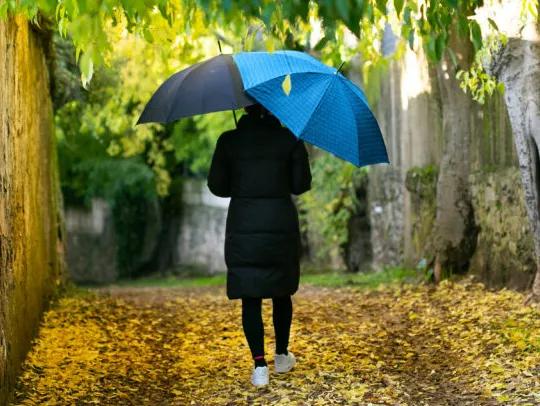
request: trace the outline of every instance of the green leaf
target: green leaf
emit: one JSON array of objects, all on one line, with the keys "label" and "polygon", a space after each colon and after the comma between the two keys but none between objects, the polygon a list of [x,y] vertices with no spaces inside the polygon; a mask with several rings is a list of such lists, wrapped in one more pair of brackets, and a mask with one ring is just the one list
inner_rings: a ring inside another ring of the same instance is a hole
[{"label": "green leaf", "polygon": [[411,20],[410,18],[411,10],[409,6],[406,6],[403,13],[403,18],[405,25],[410,26],[411,26]]},{"label": "green leaf", "polygon": [[0,4],[0,18],[5,18],[7,16],[8,8],[8,3],[7,1]]},{"label": "green leaf", "polygon": [[327,21],[324,27],[324,37],[329,39],[327,40],[330,40],[335,39],[336,35],[336,28],[335,21]]},{"label": "green leaf", "polygon": [[252,34],[248,34],[244,39],[243,44],[243,51],[249,51],[253,50],[254,43],[255,39],[255,35],[253,32]]},{"label": "green leaf", "polygon": [[44,13],[49,15],[52,14],[56,7],[56,3],[58,3],[54,0],[38,0],[38,2],[37,3],[39,7]]},{"label": "green leaf", "polygon": [[[455,52],[450,48],[446,48],[446,52],[447,51],[449,55],[451,60],[454,67],[455,69],[458,65],[457,58]],[[462,72],[461,70],[458,74]]]},{"label": "green leaf", "polygon": [[481,29],[479,25],[476,21],[472,20],[470,24],[470,38],[476,51],[478,51],[482,46],[482,40]]},{"label": "green leaf", "polygon": [[437,60],[440,60],[443,54],[444,50],[446,46],[446,40],[444,35],[440,34],[436,39],[435,49],[436,55]]},{"label": "green leaf", "polygon": [[262,15],[262,19],[266,26],[266,27],[270,27],[271,25],[271,19],[274,12],[275,7],[273,3],[269,3],[264,7]]},{"label": "green leaf", "polygon": [[503,82],[498,82],[496,88],[497,90],[501,95],[504,94],[505,90],[505,86]]},{"label": "green leaf", "polygon": [[497,25],[493,19],[489,18],[488,17],[488,21],[491,26],[497,31],[499,31],[499,29]]},{"label": "green leaf", "polygon": [[321,51],[325,46],[328,43],[329,39],[327,36],[325,36],[320,40],[319,40],[315,46],[312,48],[317,51]]},{"label": "green leaf", "polygon": [[365,15],[366,15],[368,21],[373,22],[374,20],[374,9],[372,4],[370,3],[368,3],[366,9]]},{"label": "green leaf", "polygon": [[537,2],[537,6],[536,9],[535,9],[533,0],[532,2],[531,0],[529,3],[528,1],[528,7],[527,7],[530,14],[533,18],[537,19],[539,14],[540,8],[540,3]]},{"label": "green leaf", "polygon": [[458,27],[458,33],[462,38],[466,38],[469,34],[469,23],[466,17],[467,16],[459,15],[458,22],[457,21]]},{"label": "green leaf", "polygon": [[451,7],[455,9],[458,9],[458,0],[445,0],[443,1]]},{"label": "green leaf", "polygon": [[414,37],[414,29],[411,29],[408,36],[408,43],[411,50],[415,49],[414,48],[414,42],[415,38]]},{"label": "green leaf", "polygon": [[398,17],[399,17],[403,8],[404,2],[404,0],[394,0],[394,7],[396,11]]},{"label": "green leaf", "polygon": [[158,6],[158,9],[161,15],[164,19],[168,19],[167,7],[166,6],[164,3],[160,3]]},{"label": "green leaf", "polygon": [[437,56],[436,45],[436,40],[437,39],[430,35],[426,45],[426,50],[428,58],[433,61],[437,61],[438,60]]},{"label": "green leaf", "polygon": [[81,73],[81,80],[84,88],[86,89],[93,75],[93,62],[91,57],[90,52],[84,52],[80,60],[79,66]]},{"label": "green leaf", "polygon": [[153,44],[154,40],[153,36],[151,32],[148,28],[149,27],[145,27],[143,30],[143,34],[146,41]]},{"label": "green leaf", "polygon": [[290,20],[294,20],[294,16],[300,16],[301,20],[304,21],[308,21],[309,11],[309,1],[301,1],[293,3],[289,6],[295,6],[292,8],[292,12],[288,15]]},{"label": "green leaf", "polygon": [[385,15],[387,14],[386,5],[386,0],[376,0],[376,4],[378,9]]},{"label": "green leaf", "polygon": [[223,8],[223,9],[226,13],[230,11],[232,7],[232,0],[223,0],[222,4]]},{"label": "green leaf", "polygon": [[335,3],[338,13],[344,21],[347,21],[349,17],[349,1],[347,0],[336,0],[336,3]]}]

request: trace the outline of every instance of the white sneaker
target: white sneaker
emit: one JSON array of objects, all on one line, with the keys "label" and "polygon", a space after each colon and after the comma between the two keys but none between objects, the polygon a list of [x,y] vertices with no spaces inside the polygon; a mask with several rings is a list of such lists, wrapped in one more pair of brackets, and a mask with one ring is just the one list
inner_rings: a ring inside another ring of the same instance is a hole
[{"label": "white sneaker", "polygon": [[295,355],[291,352],[289,350],[287,355],[281,354],[274,354],[274,363],[275,371],[279,373],[284,373],[290,371],[294,366],[296,362]]},{"label": "white sneaker", "polygon": [[263,386],[268,384],[269,382],[269,371],[267,366],[261,367],[260,366],[254,368],[252,373],[251,380],[252,384],[256,386]]}]

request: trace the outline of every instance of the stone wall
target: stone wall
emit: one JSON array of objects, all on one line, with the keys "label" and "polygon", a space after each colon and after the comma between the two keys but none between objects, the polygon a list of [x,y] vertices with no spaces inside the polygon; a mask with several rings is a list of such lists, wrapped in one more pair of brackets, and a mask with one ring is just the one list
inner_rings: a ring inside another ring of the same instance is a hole
[{"label": "stone wall", "polygon": [[[421,261],[430,264],[432,233],[435,216],[437,174],[443,146],[442,118],[437,87],[421,49],[415,52],[407,48],[401,60],[392,62],[386,76],[381,82],[381,97],[374,109],[385,139],[391,164],[371,167],[369,175],[369,197],[374,267],[379,269],[398,264],[414,267]],[[477,247],[470,266],[471,271],[490,286],[508,286],[524,289],[530,281],[534,271],[532,238],[528,225],[512,132],[502,95],[497,94],[471,111],[470,167],[473,174],[470,181],[475,221],[479,229]]]},{"label": "stone wall", "polygon": [[388,168],[378,168],[370,172],[369,181],[369,213],[371,229],[371,241],[373,264],[373,269],[378,270],[386,266],[397,266],[403,262],[404,248],[404,227],[405,221],[403,175],[398,168],[386,167]]},{"label": "stone wall", "polygon": [[224,259],[224,249],[225,227],[228,205],[230,199],[217,197],[211,194],[206,185],[206,180],[186,179],[184,183],[182,212],[175,253],[174,263],[178,266],[196,267],[212,273],[226,270]]},{"label": "stone wall", "polygon": [[69,273],[73,281],[79,283],[106,283],[116,281],[118,274],[116,255],[116,242],[114,226],[111,209],[107,203],[100,199],[93,199],[90,209],[70,207],[66,208],[65,215],[67,242],[67,253],[66,257]]},{"label": "stone wall", "polygon": [[535,268],[535,261],[533,239],[529,228],[524,201],[524,197],[519,170],[515,168],[508,168],[491,172],[477,172],[470,176],[472,190],[475,221],[480,230],[477,243],[477,248],[471,262],[471,272],[476,275],[490,287],[499,288],[504,286],[516,289],[527,289],[531,281],[532,272]]},{"label": "stone wall", "polygon": [[57,287],[62,281],[63,250],[61,220],[62,213],[53,132],[52,110],[45,53],[48,44],[42,41],[43,34],[35,32],[23,16],[0,21],[0,404],[6,404],[22,362],[37,331],[41,317]]}]

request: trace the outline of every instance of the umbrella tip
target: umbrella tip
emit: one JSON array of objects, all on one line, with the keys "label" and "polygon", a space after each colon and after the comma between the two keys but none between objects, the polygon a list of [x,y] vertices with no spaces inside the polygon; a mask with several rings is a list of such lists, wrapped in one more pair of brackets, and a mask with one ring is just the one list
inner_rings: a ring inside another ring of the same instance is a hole
[{"label": "umbrella tip", "polygon": [[221,43],[219,39],[216,41],[218,42],[218,46],[220,54],[222,54],[222,52]]},{"label": "umbrella tip", "polygon": [[342,68],[345,63],[345,61],[343,61],[340,65],[336,72],[336,74],[340,72]]}]

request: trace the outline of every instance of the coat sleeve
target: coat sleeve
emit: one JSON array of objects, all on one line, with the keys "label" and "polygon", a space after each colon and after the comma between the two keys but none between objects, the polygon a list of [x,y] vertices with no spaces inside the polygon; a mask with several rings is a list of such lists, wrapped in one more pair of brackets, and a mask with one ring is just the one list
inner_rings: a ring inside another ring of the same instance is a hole
[{"label": "coat sleeve", "polygon": [[207,185],[210,191],[215,195],[221,197],[230,197],[230,167],[226,150],[226,146],[224,142],[224,133],[218,139],[214,152],[209,172]]},{"label": "coat sleeve", "polygon": [[312,178],[309,163],[308,154],[303,141],[299,140],[296,142],[292,152],[291,173],[291,192],[296,195],[301,194],[311,189],[311,182]]}]

